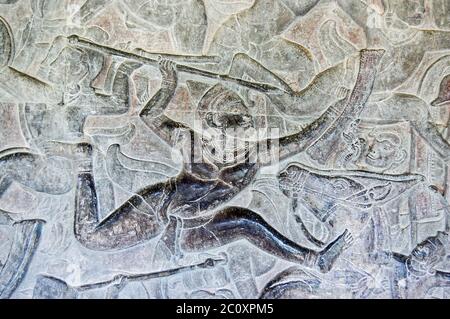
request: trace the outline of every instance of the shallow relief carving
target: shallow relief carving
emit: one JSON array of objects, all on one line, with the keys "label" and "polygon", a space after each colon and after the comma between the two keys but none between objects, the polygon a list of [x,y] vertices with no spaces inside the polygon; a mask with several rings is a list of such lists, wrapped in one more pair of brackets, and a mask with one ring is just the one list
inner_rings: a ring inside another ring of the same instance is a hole
[{"label": "shallow relief carving", "polygon": [[450,285],[449,244],[449,175],[450,31],[445,1],[405,1],[177,0],[113,1],[91,0],[0,0],[0,259],[0,298],[448,298]]}]

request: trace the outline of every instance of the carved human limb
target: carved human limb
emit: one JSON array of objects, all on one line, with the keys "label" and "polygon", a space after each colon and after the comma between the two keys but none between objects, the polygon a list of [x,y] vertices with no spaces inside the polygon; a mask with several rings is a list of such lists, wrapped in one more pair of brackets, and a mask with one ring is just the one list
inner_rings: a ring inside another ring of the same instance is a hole
[{"label": "carved human limb", "polygon": [[[291,84],[301,87],[305,86],[314,74],[314,65],[312,56],[308,50],[297,43],[288,40],[282,35],[295,22],[297,17],[307,14],[318,2],[317,0],[305,1],[257,0],[250,8],[232,15],[224,22],[220,26],[211,37],[211,43],[208,47],[208,53],[222,56],[222,63],[210,67],[221,73],[229,72],[230,75],[240,78],[246,75],[257,81],[269,83],[292,94]],[[292,62],[296,64],[297,70],[288,69]]]},{"label": "carved human limb", "polygon": [[[160,234],[168,221],[164,209],[156,209],[154,205],[162,198],[156,200],[153,196],[162,196],[166,191],[170,191],[170,183],[154,185],[145,189],[138,194],[133,196],[118,208],[111,212],[104,220],[100,221],[96,185],[92,171],[92,149],[87,147],[83,150],[85,155],[78,165],[78,177],[75,214],[75,233],[78,240],[85,246],[95,250],[114,249],[121,249],[141,243]],[[141,112],[141,116],[144,122],[166,141],[170,143],[171,137],[170,121],[163,113],[175,92],[177,81],[175,74],[175,67],[172,62],[161,60],[160,65],[163,80],[159,91],[150,99]],[[162,220],[159,215],[164,215]],[[166,120],[168,124],[164,125]]]},{"label": "carved human limb", "polygon": [[[168,206],[177,205],[177,199],[185,198],[174,189],[183,188],[181,185],[168,183],[156,185],[132,197],[103,221],[99,222],[96,210],[96,196],[94,182],[88,171],[79,173],[76,199],[75,232],[77,239],[86,247],[96,250],[122,249],[139,244],[161,234],[163,227],[167,225],[165,234],[172,229],[180,229],[175,222],[164,223],[158,221],[156,214],[151,213],[158,209],[154,204],[160,202],[159,210],[166,210]],[[208,222],[201,226],[190,227],[184,222],[180,233],[173,238],[165,238],[164,242],[174,254],[179,248],[186,252],[196,252],[216,248],[240,240],[245,239],[258,248],[275,256],[311,267],[316,267],[325,272],[329,270],[337,258],[352,241],[350,234],[346,231],[323,250],[319,252],[302,247],[288,239],[274,229],[257,214],[246,209],[231,207],[217,213]],[[189,221],[190,224],[201,224],[204,218],[198,217]],[[171,216],[168,220],[175,221]],[[206,207],[210,206],[205,202]],[[186,207],[177,207],[183,209]]]},{"label": "carved human limb", "polygon": [[180,128],[184,128],[185,126],[168,118],[164,113],[165,110],[175,93],[178,81],[176,73],[176,67],[174,63],[168,60],[160,59],[159,64],[162,79],[160,89],[148,101],[142,110],[140,116],[146,125],[163,140],[170,145],[173,143],[172,139],[172,135],[175,129]]},{"label": "carved human limb", "polygon": [[10,184],[14,181],[31,188],[36,191],[52,194],[63,194],[67,192],[71,189],[73,179],[70,164],[63,159],[57,158],[47,158],[44,156],[19,149],[16,152],[13,148],[8,154],[0,157],[0,197]]},{"label": "carved human limb", "polygon": [[134,195],[102,221],[98,219],[97,198],[94,181],[88,165],[81,165],[78,177],[75,210],[75,236],[86,247],[96,250],[122,249],[136,245],[162,234],[162,240],[170,251],[175,254],[179,251],[191,252],[216,248],[243,239],[270,254],[311,267],[316,266],[323,271],[328,271],[338,256],[351,242],[351,236],[346,232],[319,253],[300,246],[285,237],[270,226],[259,215],[244,208],[228,208],[214,214],[212,218],[204,215],[237,193],[240,187],[232,188],[218,181],[206,181],[184,174],[165,182],[151,186]]},{"label": "carved human limb", "polygon": [[[14,292],[24,277],[39,242],[41,232],[44,221],[40,220],[29,220],[15,221],[7,211],[0,210],[0,225],[4,225],[12,228],[14,232],[14,238],[6,261],[0,261],[0,299],[9,298]],[[44,176],[36,176],[36,171],[43,168],[40,156],[25,153],[20,149],[1,152],[0,157],[0,199],[14,180],[37,188],[42,187],[41,190],[58,191],[58,187],[52,189],[52,184],[44,182]]]},{"label": "carved human limb", "polygon": [[[42,220],[29,220],[15,221],[7,211],[0,210],[0,225],[5,225],[14,229],[14,238],[6,261],[0,261],[0,299],[9,298],[23,279],[36,248],[39,241],[41,230],[44,223]],[[36,182],[36,179],[31,178],[37,169],[42,168],[39,156],[19,152],[20,148],[15,150],[10,150],[11,154],[5,155],[9,151],[4,151],[0,155],[0,199],[13,181],[26,182],[30,184],[42,184]]]},{"label": "carved human limb", "polygon": [[[146,241],[160,234],[163,226],[162,222],[158,220],[157,211],[145,201],[143,197],[139,195],[135,195],[130,198],[118,208],[111,212],[105,219],[101,220],[99,213],[97,191],[92,170],[91,155],[87,149],[85,160],[79,161],[78,168],[76,193],[75,200],[75,214],[74,229],[76,238],[85,246],[91,249],[98,250],[123,249]],[[157,185],[155,189],[164,191],[164,185]],[[150,194],[154,196],[158,195],[161,196],[161,192],[157,192]]]},{"label": "carved human limb", "polygon": [[353,119],[357,118],[363,109],[372,91],[377,71],[377,66],[385,50],[362,50],[360,56],[360,63],[359,70],[355,86],[351,93],[330,107],[317,119],[300,132],[273,140],[268,140],[275,145],[279,145],[280,151],[280,160],[305,150],[313,144],[321,144],[320,148],[321,152],[326,152],[334,144],[329,142],[340,136],[341,130],[350,123]]},{"label": "carved human limb", "polygon": [[288,239],[268,224],[262,217],[248,209],[240,207],[229,207],[215,214],[211,220],[200,227],[195,227],[189,228],[185,226],[182,231],[180,237],[181,248],[185,251],[191,252],[196,251],[200,251],[206,247],[211,248],[219,247],[244,239],[248,241],[253,245],[269,254],[286,260],[304,265],[308,267],[318,267],[321,271],[325,272],[329,271],[338,257],[352,241],[351,235],[346,231],[339,236],[321,251],[316,251],[303,247]]},{"label": "carved human limb", "polygon": [[230,68],[228,74],[231,76],[238,78],[242,78],[244,74],[251,77],[255,81],[272,84],[282,89],[291,94],[292,90],[289,85],[278,76],[258,62],[247,55],[243,53],[238,53],[233,57]]},{"label": "carved human limb", "polygon": [[10,226],[13,225],[14,221],[10,216],[9,213],[0,209],[0,225],[6,225]]},{"label": "carved human limb", "polygon": [[[171,30],[170,37],[176,50],[180,53],[185,53],[199,55],[202,50],[207,28],[207,18],[204,4],[202,0],[177,1],[169,5],[163,3],[153,2],[143,3],[137,4],[133,1],[126,1],[120,1],[118,7],[124,14],[126,19],[125,23],[129,26],[152,30],[161,28],[165,30]],[[98,93],[112,95],[112,83],[114,83],[118,68],[123,61],[122,59],[112,56],[107,56],[101,71],[93,82],[93,86]],[[105,0],[89,0],[81,7],[80,12],[83,21],[87,21],[105,7]]]},{"label": "carved human limb", "polygon": [[443,138],[442,134],[439,131],[434,123],[427,121],[422,122],[413,122],[412,126],[419,134],[421,136],[426,140],[432,149],[436,151],[436,153],[442,158],[440,159],[444,160],[447,164],[450,159],[450,142]]},{"label": "carved human limb", "polygon": [[25,220],[14,223],[12,226],[14,229],[14,239],[7,259],[0,270],[0,299],[10,298],[18,286],[22,281],[27,271],[29,265],[37,248],[39,242],[44,221],[40,220]]},{"label": "carved human limb", "polygon": [[279,92],[269,93],[268,96],[272,103],[276,106],[279,111],[288,116],[302,116],[307,117],[319,115],[330,105],[337,103],[343,96],[338,94],[341,88],[348,83],[353,83],[353,72],[357,64],[353,62],[358,58],[351,57],[347,61],[342,62],[315,75],[306,87],[297,92],[289,93]]}]

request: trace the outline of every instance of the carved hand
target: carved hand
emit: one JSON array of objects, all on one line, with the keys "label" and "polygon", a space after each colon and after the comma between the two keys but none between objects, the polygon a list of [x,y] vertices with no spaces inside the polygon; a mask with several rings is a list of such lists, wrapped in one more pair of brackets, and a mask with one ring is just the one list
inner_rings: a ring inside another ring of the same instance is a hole
[{"label": "carved hand", "polygon": [[176,89],[178,78],[176,69],[176,65],[173,61],[160,57],[159,60],[159,68],[162,76],[161,89],[174,90]]}]

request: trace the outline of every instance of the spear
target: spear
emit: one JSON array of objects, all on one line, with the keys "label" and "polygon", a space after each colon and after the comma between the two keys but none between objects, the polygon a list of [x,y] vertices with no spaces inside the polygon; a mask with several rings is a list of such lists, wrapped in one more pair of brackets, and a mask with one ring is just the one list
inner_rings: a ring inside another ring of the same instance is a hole
[{"label": "spear", "polygon": [[[136,62],[147,65],[158,66],[158,60],[156,59],[125,51],[117,49],[104,45],[98,44],[87,39],[80,37],[77,35],[70,35],[68,38],[70,44],[74,46],[93,50],[107,54],[124,58]],[[285,91],[277,87],[264,83],[252,82],[237,78],[224,74],[220,74],[184,65],[180,64],[177,64],[177,70],[181,72],[195,75],[220,81],[233,83],[255,90],[266,93],[272,91]]]},{"label": "spear", "polygon": [[108,280],[77,286],[69,286],[64,280],[48,275],[40,275],[37,280],[33,293],[33,298],[38,299],[64,299],[77,298],[79,292],[106,287],[119,282],[123,282],[144,281],[156,278],[160,278],[172,276],[181,273],[201,269],[207,269],[212,268],[222,263],[226,263],[226,258],[209,258],[200,263],[170,269],[161,271],[142,274],[119,274]]}]

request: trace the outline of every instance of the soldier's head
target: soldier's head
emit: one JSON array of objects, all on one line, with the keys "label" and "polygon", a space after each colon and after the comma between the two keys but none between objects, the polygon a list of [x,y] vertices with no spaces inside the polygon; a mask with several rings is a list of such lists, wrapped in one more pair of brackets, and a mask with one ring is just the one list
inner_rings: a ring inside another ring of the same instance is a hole
[{"label": "soldier's head", "polygon": [[201,130],[202,140],[203,155],[216,162],[224,164],[230,164],[243,161],[250,152],[255,151],[254,144],[257,135],[254,126],[254,120],[247,107],[240,97],[234,92],[223,87],[222,85],[218,84],[207,92],[202,98],[198,106],[198,112],[201,122],[200,127],[196,128]]},{"label": "soldier's head", "polygon": [[387,132],[380,133],[376,133],[369,136],[369,140],[367,146],[367,150],[365,156],[365,162],[370,165],[374,167],[386,169],[392,168],[393,166],[397,166],[401,163],[406,159],[407,153],[402,147],[401,140],[399,136],[393,133]]},{"label": "soldier's head", "polygon": [[225,133],[229,135],[236,135],[254,127],[254,122],[248,108],[238,94],[218,84],[209,90],[202,98],[198,107],[198,111],[201,118],[203,127],[209,130],[220,134]]},{"label": "soldier's head", "polygon": [[296,192],[301,189],[302,178],[305,173],[304,169],[298,165],[294,164],[290,164],[290,165],[280,172],[278,173],[277,178],[279,183],[279,187],[283,194],[288,197],[292,197]]},{"label": "soldier's head", "polygon": [[422,242],[417,245],[411,253],[406,262],[410,272],[417,276],[422,276],[428,274],[433,274],[435,270],[434,269],[446,254],[445,246],[446,246],[448,234],[441,232],[439,232],[436,236],[428,238]]}]

